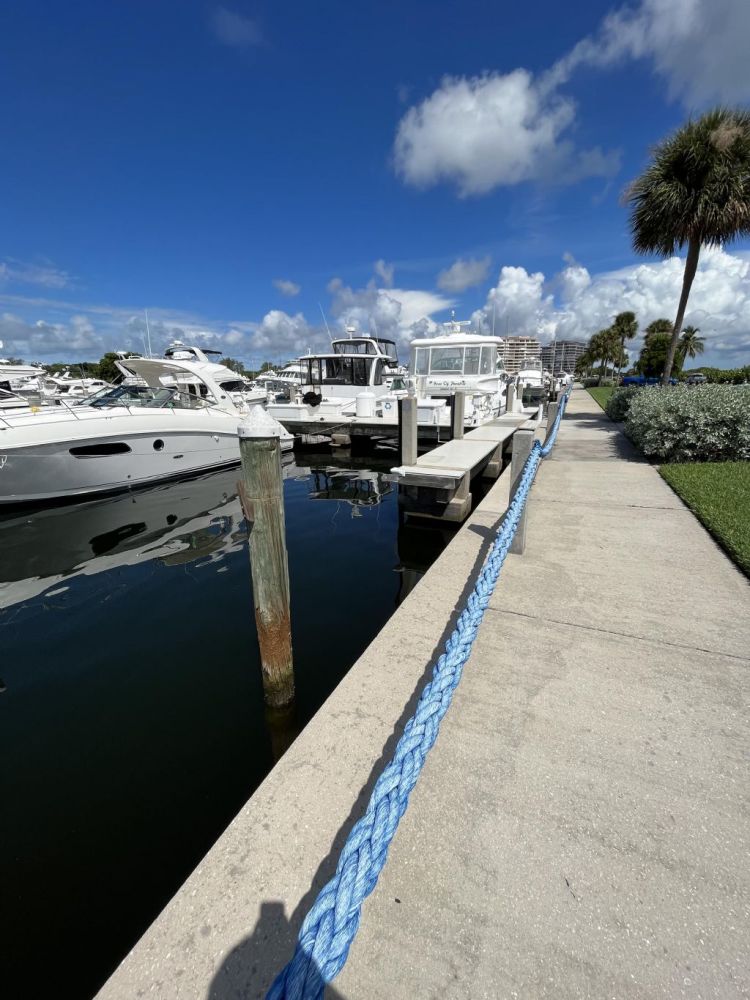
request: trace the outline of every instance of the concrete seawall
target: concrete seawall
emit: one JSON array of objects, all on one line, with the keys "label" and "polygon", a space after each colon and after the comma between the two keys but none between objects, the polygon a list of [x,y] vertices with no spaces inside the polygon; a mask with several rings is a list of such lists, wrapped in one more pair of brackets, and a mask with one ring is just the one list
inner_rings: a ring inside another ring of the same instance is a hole
[{"label": "concrete seawall", "polygon": [[[380,882],[363,909],[362,926],[344,971],[325,995],[356,1000],[402,997],[743,997],[750,991],[746,941],[750,939],[746,754],[748,749],[747,686],[750,667],[750,601],[746,582],[653,469],[636,457],[586,393],[575,392],[551,461],[544,462],[530,499],[526,554],[507,561],[460,687],[405,815]],[[331,876],[345,835],[361,813],[484,557],[507,501],[508,476],[503,476],[99,994],[103,1000],[261,997],[291,954],[299,925],[322,884]]]}]

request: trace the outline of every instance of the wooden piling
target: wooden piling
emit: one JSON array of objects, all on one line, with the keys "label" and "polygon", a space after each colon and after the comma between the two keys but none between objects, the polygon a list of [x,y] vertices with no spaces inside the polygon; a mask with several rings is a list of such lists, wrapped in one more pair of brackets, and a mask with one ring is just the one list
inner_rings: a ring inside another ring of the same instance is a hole
[{"label": "wooden piling", "polygon": [[[522,429],[516,431],[513,437],[511,464],[511,477],[510,498],[511,502],[518,491],[522,470],[533,446],[535,431]],[[526,523],[527,510],[524,508],[516,533],[509,549],[510,553],[523,554],[525,547]]]},{"label": "wooden piling", "polygon": [[511,414],[514,412],[514,408],[516,396],[516,383],[512,381],[506,385],[506,413]]},{"label": "wooden piling", "polygon": [[451,437],[455,440],[461,440],[464,436],[465,404],[465,395],[463,391],[457,389],[451,397],[450,401],[451,421]]},{"label": "wooden piling", "polygon": [[409,396],[399,399],[398,406],[399,446],[401,465],[410,466],[415,464],[418,456],[417,427],[418,414],[416,397]]},{"label": "wooden piling", "polygon": [[552,430],[560,405],[556,400],[548,404],[547,417],[547,426],[544,444],[547,444],[551,435]]},{"label": "wooden piling", "polygon": [[253,407],[238,429],[243,478],[240,484],[240,494],[248,523],[250,563],[265,702],[270,706],[277,708],[290,704],[294,696],[294,681],[291,634],[288,561],[285,536],[285,521],[279,433],[283,430],[261,407]]}]

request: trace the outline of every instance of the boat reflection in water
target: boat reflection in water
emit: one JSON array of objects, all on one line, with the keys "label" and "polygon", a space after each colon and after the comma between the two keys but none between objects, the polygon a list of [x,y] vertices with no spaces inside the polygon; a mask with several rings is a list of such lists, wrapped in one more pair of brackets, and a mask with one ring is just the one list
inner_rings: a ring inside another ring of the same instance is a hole
[{"label": "boat reflection in water", "polygon": [[[56,596],[65,592],[73,578],[98,574],[155,560],[166,566],[220,562],[230,554],[242,550],[246,541],[246,526],[237,491],[238,469],[215,471],[187,480],[165,484],[125,496],[115,497],[0,517],[0,610],[43,595]],[[385,461],[383,470],[337,467],[329,454],[320,458],[324,465],[298,466],[290,455],[283,465],[284,478],[307,484],[307,500],[336,501],[335,518],[342,505],[349,505],[351,518],[361,517],[364,510],[378,506],[395,490],[384,470],[392,463]],[[396,571],[404,573],[410,584],[398,596],[396,604],[409,592],[450,538],[450,530],[398,524]]]},{"label": "boat reflection in water", "polygon": [[[368,458],[365,470],[326,454],[283,465],[297,699],[291,717],[270,720],[264,711],[247,554],[247,529],[237,494],[238,469],[216,471],[127,495],[0,517],[0,757],[3,761],[4,852],[0,852],[0,883],[11,914],[3,943],[11,961],[4,978],[11,982],[35,968],[35,993],[66,997],[92,996],[260,783],[297,730],[309,720],[444,546],[446,529],[403,525],[387,470],[393,461]],[[37,962],[39,913],[45,913],[45,963]]]}]

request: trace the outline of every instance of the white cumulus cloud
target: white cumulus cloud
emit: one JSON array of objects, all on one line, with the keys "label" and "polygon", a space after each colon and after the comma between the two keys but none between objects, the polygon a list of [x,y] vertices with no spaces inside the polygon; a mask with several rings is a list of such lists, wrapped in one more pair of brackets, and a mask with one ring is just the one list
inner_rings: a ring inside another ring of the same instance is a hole
[{"label": "white cumulus cloud", "polygon": [[507,74],[491,73],[475,77],[445,77],[440,87],[420,104],[409,109],[399,123],[394,146],[395,169],[407,183],[424,188],[442,181],[454,182],[462,196],[484,194],[500,185],[512,185],[535,180],[573,181],[588,176],[611,176],[619,166],[618,153],[604,153],[598,148],[580,151],[575,148],[568,135],[575,118],[575,104],[571,99],[546,86],[524,68]]},{"label": "white cumulus cloud", "polygon": [[482,195],[496,188],[531,181],[570,183],[590,176],[612,176],[619,167],[619,153],[598,148],[578,149],[572,139],[577,110],[575,102],[561,90],[580,66],[603,69],[629,61],[644,60],[665,83],[669,99],[680,99],[687,107],[704,106],[710,101],[739,102],[750,100],[750,74],[747,69],[747,41],[750,36],[750,0],[642,0],[638,5],[621,7],[606,16],[591,35],[582,39],[547,70],[536,75],[524,68],[472,76],[446,76],[433,93],[407,110],[398,125],[394,145],[394,167],[405,183],[423,188],[442,182],[455,184],[461,196]]},{"label": "white cumulus cloud", "polygon": [[395,272],[395,266],[392,264],[388,264],[384,259],[380,259],[375,262],[374,267],[375,274],[380,278],[386,287],[391,287],[393,284]]},{"label": "white cumulus cloud", "polygon": [[274,285],[281,294],[288,297],[294,297],[298,295],[301,289],[300,285],[290,280],[284,279],[276,279],[273,283]]},{"label": "white cumulus cloud", "polygon": [[481,259],[465,259],[459,258],[448,268],[440,272],[437,278],[437,286],[444,291],[452,293],[460,293],[471,287],[481,284],[487,277],[491,262],[489,256]]},{"label": "white cumulus cloud", "polygon": [[[544,343],[553,337],[586,340],[598,330],[610,325],[617,312],[631,310],[636,314],[641,331],[655,318],[674,318],[681,288],[684,259],[671,258],[660,262],[635,264],[618,270],[592,275],[583,265],[573,262],[548,281],[542,272],[529,273],[522,267],[505,266],[501,270],[496,284],[489,292],[485,306],[474,314],[474,320],[488,330],[494,321],[497,334],[537,336]],[[750,363],[750,253],[731,253],[719,248],[703,250],[684,322],[699,327],[706,340],[706,352],[700,361],[722,367],[731,367]],[[637,351],[642,343],[638,337],[630,349]]]}]

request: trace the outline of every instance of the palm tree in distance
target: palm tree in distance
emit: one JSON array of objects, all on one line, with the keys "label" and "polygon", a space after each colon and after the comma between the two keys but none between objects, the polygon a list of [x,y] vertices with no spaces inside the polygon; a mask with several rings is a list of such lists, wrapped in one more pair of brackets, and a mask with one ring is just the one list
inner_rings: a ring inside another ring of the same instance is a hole
[{"label": "palm tree in distance", "polygon": [[671,320],[665,318],[661,318],[653,321],[644,329],[644,340],[646,340],[654,334],[672,334],[673,324]]},{"label": "palm tree in distance", "polygon": [[683,329],[679,344],[679,350],[682,356],[683,364],[686,358],[694,359],[699,354],[704,353],[705,341],[703,337],[699,336],[700,330],[694,326],[688,325]]},{"label": "palm tree in distance", "polygon": [[625,344],[626,340],[631,340],[637,335],[638,329],[638,325],[636,317],[634,313],[630,311],[626,311],[618,314],[615,318],[611,329],[614,335],[619,339],[620,345],[620,352],[618,370],[618,378],[621,372],[622,366],[626,363]]},{"label": "palm tree in distance", "polygon": [[655,148],[650,165],[626,192],[626,199],[631,207],[630,224],[635,252],[669,257],[686,246],[687,252],[681,293],[662,378],[663,384],[668,385],[688,300],[702,246],[719,246],[750,234],[750,111],[718,108],[695,120],[689,121]]}]

